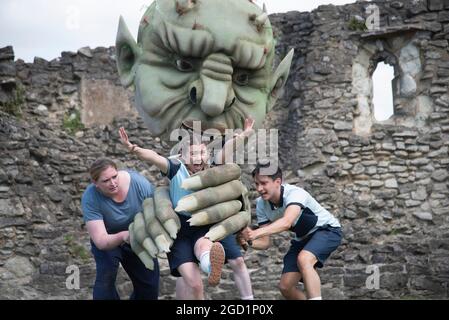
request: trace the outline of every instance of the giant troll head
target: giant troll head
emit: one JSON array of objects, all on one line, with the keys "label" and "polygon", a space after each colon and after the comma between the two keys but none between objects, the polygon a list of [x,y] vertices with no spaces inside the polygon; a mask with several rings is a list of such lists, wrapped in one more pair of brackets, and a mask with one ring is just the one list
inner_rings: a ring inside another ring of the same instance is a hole
[{"label": "giant troll head", "polygon": [[223,132],[227,129],[243,128],[245,118],[252,117],[255,121],[255,128],[260,127],[268,111],[273,107],[287,79],[293,55],[292,49],[274,72],[273,65],[275,45],[272,28],[267,16],[266,9],[262,10],[249,0],[155,0],[143,16],[136,43],[121,16],[116,43],[118,70],[122,84],[127,87],[134,85],[136,107],[153,135],[168,137],[172,130],[185,126],[190,127],[194,120],[200,120],[203,129],[216,128]]}]

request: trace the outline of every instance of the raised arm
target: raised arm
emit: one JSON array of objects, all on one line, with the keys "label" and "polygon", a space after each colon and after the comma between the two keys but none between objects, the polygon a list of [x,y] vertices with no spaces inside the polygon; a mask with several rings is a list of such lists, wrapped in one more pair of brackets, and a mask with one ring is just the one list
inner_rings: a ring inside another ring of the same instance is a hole
[{"label": "raised arm", "polygon": [[130,142],[127,134],[124,128],[122,126],[119,130],[119,133],[122,144],[127,147],[128,151],[134,153],[140,160],[145,161],[159,168],[163,173],[167,173],[168,167],[167,159],[154,151],[149,149],[142,148],[137,145]]},{"label": "raised arm", "polygon": [[249,118],[245,119],[244,130],[241,134],[236,134],[233,138],[228,140],[224,145],[222,149],[217,153],[216,160],[216,164],[224,164],[230,161],[232,162],[234,158],[233,155],[234,149],[234,145],[238,145],[240,143],[244,143],[245,139],[250,136],[254,133],[253,127],[256,120]]}]

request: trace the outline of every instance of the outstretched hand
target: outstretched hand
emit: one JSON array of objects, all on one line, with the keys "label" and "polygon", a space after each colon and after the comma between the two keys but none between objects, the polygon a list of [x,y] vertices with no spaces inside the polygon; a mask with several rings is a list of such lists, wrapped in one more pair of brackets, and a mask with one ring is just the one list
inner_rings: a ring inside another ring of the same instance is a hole
[{"label": "outstretched hand", "polygon": [[249,244],[247,240],[244,237],[242,233],[243,232],[239,232],[238,234],[237,232],[236,239],[237,243],[246,251],[248,250]]},{"label": "outstretched hand", "polygon": [[120,127],[119,132],[120,138],[123,145],[130,151],[132,151],[134,146],[129,140],[128,136],[124,128],[125,127]]},{"label": "outstretched hand", "polygon": [[253,131],[253,127],[255,122],[255,120],[251,118],[246,118],[244,124],[244,129],[243,134],[248,137],[249,136],[251,135]]},{"label": "outstretched hand", "polygon": [[245,229],[241,231],[240,235],[242,239],[248,242],[256,239],[258,235],[257,234],[257,230],[252,230],[251,228],[247,227]]},{"label": "outstretched hand", "polygon": [[246,118],[245,120],[244,127],[244,131],[251,130],[253,128],[255,121],[254,119],[250,118]]}]

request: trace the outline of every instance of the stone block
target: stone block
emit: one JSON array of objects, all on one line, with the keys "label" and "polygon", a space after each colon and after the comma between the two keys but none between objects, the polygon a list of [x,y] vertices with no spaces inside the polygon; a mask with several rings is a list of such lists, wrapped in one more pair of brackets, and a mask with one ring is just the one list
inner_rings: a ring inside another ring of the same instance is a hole
[{"label": "stone block", "polygon": [[7,47],[0,48],[0,61],[14,61],[14,54],[13,47],[11,46],[5,46]]},{"label": "stone block", "polygon": [[[15,62],[3,61],[0,60],[0,76],[7,77],[15,77],[16,75],[16,67],[14,63]],[[4,86],[3,82],[2,85],[3,86]]]},{"label": "stone block", "polygon": [[427,0],[428,4],[428,9],[431,11],[436,11],[443,10],[445,6],[445,1],[443,0]]},{"label": "stone block", "polygon": [[398,188],[398,184],[396,180],[396,179],[392,178],[394,179],[389,179],[385,180],[385,187],[388,188],[396,189]]},{"label": "stone block", "polygon": [[424,212],[418,211],[413,213],[414,216],[421,220],[428,221],[432,221],[433,219],[433,217],[431,213],[429,212]]},{"label": "stone block", "polygon": [[19,278],[30,276],[35,272],[35,269],[33,265],[28,258],[24,257],[16,256],[9,259],[5,262],[4,268]]},{"label": "stone block", "polygon": [[445,292],[446,291],[444,287],[443,283],[439,282],[434,279],[429,275],[422,275],[415,277],[411,278],[410,284],[411,288],[418,290],[427,290],[434,293],[441,294]]},{"label": "stone block", "polygon": [[434,172],[431,177],[432,177],[432,179],[436,181],[441,182],[445,181],[447,179],[449,175],[448,170],[444,169],[439,169]]}]

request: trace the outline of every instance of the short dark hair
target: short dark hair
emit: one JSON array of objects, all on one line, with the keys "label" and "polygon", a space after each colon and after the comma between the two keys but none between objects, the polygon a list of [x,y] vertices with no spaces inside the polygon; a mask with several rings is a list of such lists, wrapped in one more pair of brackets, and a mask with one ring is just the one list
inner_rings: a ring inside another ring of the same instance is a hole
[{"label": "short dark hair", "polygon": [[273,180],[277,180],[275,179],[280,178],[282,181],[282,172],[281,168],[277,165],[277,169],[276,172],[270,175],[270,174],[261,174],[261,170],[263,171],[264,169],[269,168],[271,164],[270,161],[266,160],[259,160],[256,165],[252,172],[252,176],[254,179],[256,175],[262,175],[270,177]]},{"label": "short dark hair", "polygon": [[117,166],[113,160],[106,158],[100,158],[95,161],[94,161],[90,167],[89,171],[90,177],[91,175],[92,180],[97,181],[103,171],[105,171],[107,168],[112,167],[117,170]]}]

